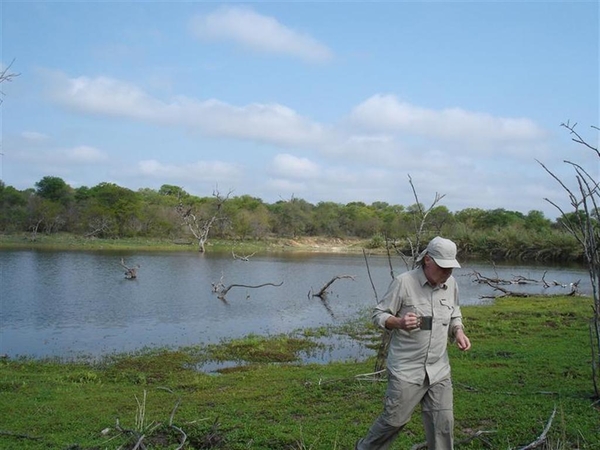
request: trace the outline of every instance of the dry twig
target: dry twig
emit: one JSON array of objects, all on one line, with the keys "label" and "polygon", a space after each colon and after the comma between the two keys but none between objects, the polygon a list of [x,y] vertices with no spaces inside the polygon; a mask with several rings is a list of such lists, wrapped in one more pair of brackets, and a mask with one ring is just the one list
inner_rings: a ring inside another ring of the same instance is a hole
[{"label": "dry twig", "polygon": [[355,375],[354,378],[358,380],[367,381],[381,381],[385,378],[381,376],[386,372],[386,369],[382,369],[371,373],[361,374]]},{"label": "dry twig", "polygon": [[529,444],[525,446],[520,448],[519,450],[531,450],[536,448],[542,445],[546,440],[546,436],[551,426],[556,413],[556,405],[542,433],[536,440]]}]

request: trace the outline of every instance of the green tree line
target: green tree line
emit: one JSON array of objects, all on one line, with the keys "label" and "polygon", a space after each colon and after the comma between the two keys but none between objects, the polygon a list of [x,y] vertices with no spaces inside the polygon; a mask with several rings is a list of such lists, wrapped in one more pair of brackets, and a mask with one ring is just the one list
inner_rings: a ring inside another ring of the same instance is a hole
[{"label": "green tree line", "polygon": [[[0,181],[0,232],[5,234],[24,233],[38,234],[69,233],[88,237],[113,238],[145,237],[178,240],[190,239],[190,230],[185,227],[182,215],[193,213],[195,217],[218,217],[210,231],[211,238],[242,240],[260,240],[274,237],[291,238],[314,236],[333,238],[357,238],[367,240],[367,247],[378,248],[392,242],[402,250],[406,250],[419,220],[419,205],[392,205],[385,202],[374,202],[369,205],[362,202],[338,203],[325,201],[314,204],[295,197],[270,204],[250,195],[230,196],[217,208],[217,196],[200,197],[189,194],[181,187],[165,184],[157,190],[144,188],[134,191],[113,183],[104,182],[92,187],[70,187],[61,177],[45,176],[30,189],[19,190]],[[490,210],[468,208],[452,213],[445,205],[433,207],[427,218],[427,235],[443,235],[456,241],[463,255],[495,260],[580,261],[583,256],[574,238],[564,230],[562,217],[552,221],[535,209],[526,214],[501,208]]]}]

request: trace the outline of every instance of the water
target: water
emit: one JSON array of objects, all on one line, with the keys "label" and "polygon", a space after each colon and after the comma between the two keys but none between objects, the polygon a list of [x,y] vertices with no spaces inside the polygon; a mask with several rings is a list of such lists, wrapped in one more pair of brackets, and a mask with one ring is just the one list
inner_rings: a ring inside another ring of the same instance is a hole
[{"label": "water", "polygon": [[[342,324],[365,314],[375,305],[375,295],[363,255],[317,254],[290,254],[254,256],[248,261],[235,260],[228,254],[75,252],[33,251],[0,251],[0,354],[11,356],[78,358],[133,351],[149,347],[174,347],[211,343],[252,334],[266,335],[292,332],[300,329]],[[588,273],[582,268],[511,265],[492,266],[466,262],[455,274],[461,291],[461,304],[468,305],[490,301],[483,298],[494,293],[490,287],[473,282],[472,272],[476,270],[485,276],[510,280],[518,276],[536,280],[557,281],[564,285],[581,280],[579,291],[590,293]],[[354,342],[340,338],[337,347],[307,358],[314,361],[362,359],[371,352]],[[387,258],[371,255],[368,259],[370,272],[379,298],[384,294],[391,277]],[[544,289],[542,284],[503,286],[509,290],[545,293],[569,293],[569,286]],[[233,287],[222,301],[212,290],[212,285],[220,282],[226,286],[237,284],[256,286],[267,283],[283,285],[255,288]],[[126,280],[120,262],[122,257],[128,266],[140,265],[137,280]],[[336,280],[329,288],[326,300],[310,296],[336,276],[353,276]],[[400,260],[394,260],[395,274],[406,269]]]}]

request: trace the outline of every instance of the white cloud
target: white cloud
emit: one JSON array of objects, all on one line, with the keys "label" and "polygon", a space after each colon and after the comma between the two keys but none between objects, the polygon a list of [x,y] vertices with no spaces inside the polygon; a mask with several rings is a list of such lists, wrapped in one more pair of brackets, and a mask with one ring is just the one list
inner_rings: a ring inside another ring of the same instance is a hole
[{"label": "white cloud", "polygon": [[223,7],[208,15],[200,15],[193,18],[191,22],[192,32],[198,37],[205,39],[228,40],[257,51],[269,53],[289,55],[309,61],[326,61],[332,57],[332,51],[309,35],[292,29],[280,23],[277,19],[259,14],[250,9],[236,6],[237,7]]},{"label": "white cloud", "polygon": [[351,122],[367,130],[391,132],[400,132],[446,140],[472,142],[490,142],[503,143],[517,141],[533,142],[544,138],[547,134],[531,120],[524,118],[510,118],[496,117],[489,114],[466,111],[460,108],[449,108],[441,110],[427,109],[399,101],[395,96],[378,94],[371,97],[354,108],[350,115]]},{"label": "white cloud", "polygon": [[172,182],[187,182],[200,180],[204,181],[217,182],[224,180],[230,180],[239,177],[240,173],[240,169],[233,165],[218,161],[199,161],[189,164],[164,164],[154,160],[145,160],[139,162],[137,168],[137,174],[143,176],[164,180],[174,180]]},{"label": "white cloud", "polygon": [[21,133],[21,137],[27,141],[34,142],[41,142],[45,141],[49,139],[49,136],[45,134],[39,132],[31,131],[25,131]]},{"label": "white cloud", "polygon": [[103,114],[111,116],[131,117],[139,120],[150,119],[156,119],[159,113],[164,114],[166,106],[159,101],[149,96],[137,86],[107,77],[102,76],[94,78],[85,77],[69,78],[61,72],[54,72],[51,76],[51,84],[48,89],[50,95],[53,100],[70,108],[80,111],[95,114]]},{"label": "white cloud", "polygon": [[82,165],[103,163],[109,160],[107,153],[90,146],[83,145],[79,146],[66,148],[55,148],[51,147],[43,148],[29,148],[23,147],[11,154],[16,160],[25,162],[43,167],[59,165],[63,168],[62,172],[68,173],[76,167]]},{"label": "white cloud", "polygon": [[108,155],[102,151],[90,146],[83,145],[61,151],[63,158],[66,163],[87,164],[99,163],[108,161]]},{"label": "white cloud", "polygon": [[192,100],[182,99],[180,103],[181,123],[186,122],[189,127],[199,129],[208,135],[233,137],[241,139],[246,139],[286,146],[307,146],[319,143],[328,133],[324,127],[301,116],[291,109],[280,104],[264,104],[256,103],[244,106],[235,106],[216,100],[211,100],[200,102]]},{"label": "white cloud", "polygon": [[319,177],[321,173],[320,167],[315,163],[306,158],[302,158],[287,154],[279,154],[275,156],[271,165],[271,171],[278,176],[283,177],[288,177],[294,179],[310,179]]},{"label": "white cloud", "polygon": [[287,200],[293,196],[303,198],[301,199],[307,200],[304,196],[309,190],[307,184],[302,181],[296,181],[280,178],[275,178],[267,180],[266,187],[276,194],[279,199]]},{"label": "white cloud", "polygon": [[213,99],[201,101],[180,96],[165,102],[150,96],[137,86],[107,77],[90,78],[86,77],[70,78],[56,71],[52,77],[52,82],[49,91],[53,100],[71,109],[85,113],[128,118],[135,120],[168,126],[182,126],[206,135],[230,137],[253,140],[285,146],[305,146],[315,144],[327,138],[329,131],[324,127],[301,116],[291,109],[282,105],[256,103],[243,106],[235,106]]}]

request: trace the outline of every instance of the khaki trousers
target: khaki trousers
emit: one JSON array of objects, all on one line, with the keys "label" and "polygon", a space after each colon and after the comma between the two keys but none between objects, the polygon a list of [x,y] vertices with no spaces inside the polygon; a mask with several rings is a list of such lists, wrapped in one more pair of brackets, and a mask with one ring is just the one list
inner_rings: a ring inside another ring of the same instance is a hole
[{"label": "khaki trousers", "polygon": [[453,429],[454,425],[453,410],[453,394],[451,378],[447,378],[430,386],[428,378],[423,385],[413,384],[400,380],[389,372],[383,413],[373,423],[366,436],[357,443],[356,450],[388,450],[400,432],[410,419],[417,405],[421,403],[422,416],[428,448],[428,450],[453,450]]}]

